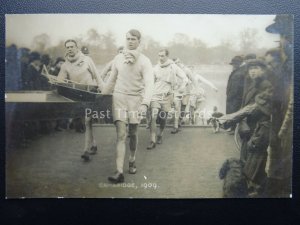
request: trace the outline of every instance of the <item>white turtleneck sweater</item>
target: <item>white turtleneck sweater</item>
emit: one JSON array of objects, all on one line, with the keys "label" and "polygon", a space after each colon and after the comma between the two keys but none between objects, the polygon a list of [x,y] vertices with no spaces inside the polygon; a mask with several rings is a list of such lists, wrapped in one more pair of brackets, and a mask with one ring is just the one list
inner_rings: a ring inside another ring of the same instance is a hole
[{"label": "white turtleneck sweater", "polygon": [[60,80],[67,79],[81,84],[92,85],[98,85],[100,77],[100,76],[92,59],[88,56],[86,56],[80,52],[78,52],[74,57],[66,56],[66,61],[62,65],[60,71],[58,75],[58,79],[62,79]]}]

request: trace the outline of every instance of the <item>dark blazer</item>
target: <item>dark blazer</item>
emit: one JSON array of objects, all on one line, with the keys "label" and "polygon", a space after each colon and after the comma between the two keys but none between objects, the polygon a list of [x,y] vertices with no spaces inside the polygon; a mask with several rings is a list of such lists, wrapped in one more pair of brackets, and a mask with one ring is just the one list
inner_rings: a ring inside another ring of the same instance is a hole
[{"label": "dark blazer", "polygon": [[247,178],[258,184],[262,184],[266,176],[265,169],[267,158],[267,148],[269,144],[270,123],[271,105],[271,100],[273,92],[273,87],[271,83],[264,77],[263,78],[259,78],[246,85],[244,91],[242,105],[244,107],[250,104],[255,103],[259,106],[258,109],[260,109],[247,117],[246,121],[250,129],[250,139],[243,139],[242,147],[241,152],[241,159],[245,164],[243,172]]},{"label": "dark blazer", "polygon": [[239,110],[241,106],[243,93],[244,87],[244,79],[246,72],[244,68],[245,67],[241,67],[237,69],[231,72],[231,73],[228,80],[226,94],[227,95],[226,102],[226,114],[230,114],[235,112]]}]

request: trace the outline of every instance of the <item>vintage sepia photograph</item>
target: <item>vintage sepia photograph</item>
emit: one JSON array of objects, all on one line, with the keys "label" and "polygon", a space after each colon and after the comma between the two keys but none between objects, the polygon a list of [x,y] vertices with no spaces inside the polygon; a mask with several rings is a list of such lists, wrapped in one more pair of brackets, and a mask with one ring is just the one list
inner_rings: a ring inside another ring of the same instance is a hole
[{"label": "vintage sepia photograph", "polygon": [[5,155],[6,198],[179,198],[292,198],[292,180],[294,81],[293,60],[294,40],[294,16],[289,14],[266,15],[197,14],[5,14],[5,122],[6,144]]}]

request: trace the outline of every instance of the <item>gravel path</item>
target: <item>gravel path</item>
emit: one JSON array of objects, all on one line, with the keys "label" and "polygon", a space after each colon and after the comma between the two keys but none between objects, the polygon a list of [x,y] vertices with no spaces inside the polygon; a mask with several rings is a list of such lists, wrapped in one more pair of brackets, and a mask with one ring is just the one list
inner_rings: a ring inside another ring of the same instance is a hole
[{"label": "gravel path", "polygon": [[95,132],[100,149],[87,164],[80,159],[84,143],[84,135],[70,130],[52,133],[41,137],[31,143],[27,149],[11,149],[7,152],[6,169],[6,192],[8,198],[31,197],[37,198],[54,197],[122,198],[221,198],[222,182],[218,177],[219,169],[226,158],[239,156],[234,144],[233,137],[224,132],[214,134],[210,128],[185,128],[177,134],[170,134],[171,129],[167,127],[162,145],[158,145],[154,150],[146,150],[150,131],[140,126],[139,147],[136,160],[138,171],[136,175],[127,174],[128,158],[126,154],[125,169],[125,183],[121,185],[112,185],[107,182],[107,178],[115,169],[115,128],[111,126],[104,127],[96,126]]}]

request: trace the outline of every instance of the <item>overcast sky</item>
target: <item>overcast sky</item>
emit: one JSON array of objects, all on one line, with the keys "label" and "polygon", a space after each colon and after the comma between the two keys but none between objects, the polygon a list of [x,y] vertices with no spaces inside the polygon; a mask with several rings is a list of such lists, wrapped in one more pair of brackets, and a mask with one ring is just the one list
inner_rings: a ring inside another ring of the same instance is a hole
[{"label": "overcast sky", "polygon": [[258,30],[259,41],[258,46],[269,48],[276,47],[279,36],[270,34],[265,31],[265,27],[272,23],[276,15],[216,15],[174,14],[32,14],[28,15],[24,14],[21,15],[6,15],[6,38],[7,44],[15,43],[17,46],[30,47],[34,36],[44,33],[48,34],[51,38],[51,44],[56,45],[60,40],[64,40],[86,34],[89,29],[94,28],[100,33],[104,33],[110,30],[115,36],[117,45],[124,45],[125,34],[129,29],[134,28],[139,29],[143,35],[151,36],[155,40],[164,45],[171,41],[175,33],[182,33],[186,34],[191,38],[199,38],[209,46],[216,46],[226,39],[230,39],[237,41],[240,32],[247,28],[254,28]]}]

